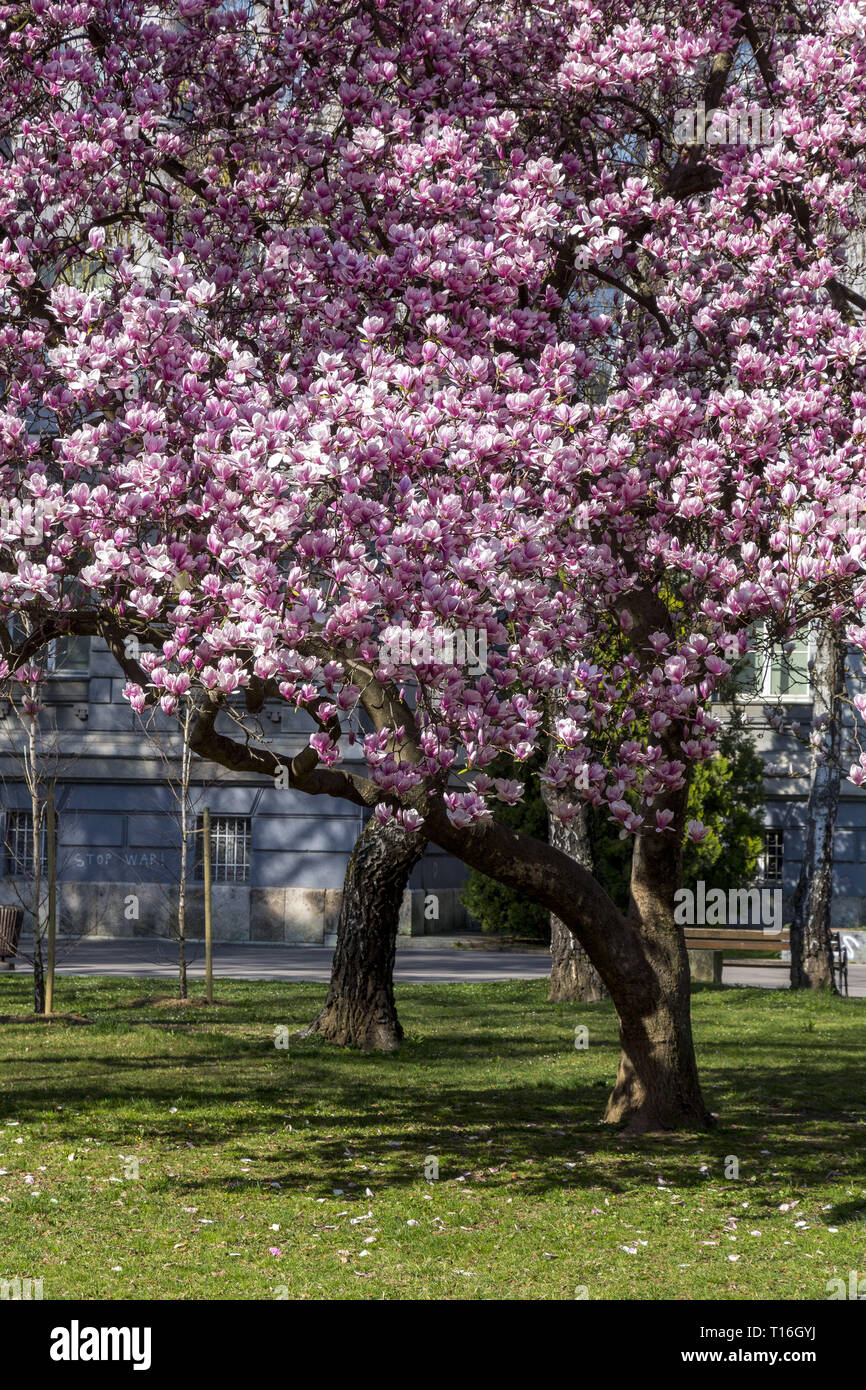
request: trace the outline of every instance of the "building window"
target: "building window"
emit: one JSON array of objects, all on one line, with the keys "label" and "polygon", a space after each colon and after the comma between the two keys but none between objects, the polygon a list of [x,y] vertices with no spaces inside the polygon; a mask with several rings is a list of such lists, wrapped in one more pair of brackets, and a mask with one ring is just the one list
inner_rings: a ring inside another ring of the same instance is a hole
[{"label": "building window", "polygon": [[[45,669],[53,675],[73,675],[79,678],[88,675],[91,638],[87,636],[66,635],[49,641],[42,650],[42,659],[38,664],[43,664]],[[31,635],[30,628],[13,615],[9,623],[9,634],[14,643],[21,642]]]},{"label": "building window", "polygon": [[47,669],[54,675],[73,675],[78,676],[87,675],[89,671],[90,636],[64,636],[51,641],[48,648]]},{"label": "building window", "polygon": [[749,698],[766,702],[776,701],[807,702],[811,700],[811,692],[808,663],[812,655],[812,642],[807,634],[800,634],[787,653],[778,648],[768,651],[760,646],[762,632],[758,629],[755,633],[757,644],[737,665],[734,678],[741,695]]},{"label": "building window", "polygon": [[[249,881],[251,822],[250,817],[227,817],[211,816],[211,863],[212,881],[217,882],[245,883]],[[198,881],[203,881],[203,817],[198,815],[196,829],[195,876]]]},{"label": "building window", "polygon": [[[31,812],[22,810],[8,810],[6,814],[6,833],[4,849],[4,876],[32,876],[34,872],[33,839],[33,822]],[[47,859],[47,851],[46,824],[43,816],[40,841],[41,874],[45,874]]]},{"label": "building window", "polygon": [[791,651],[780,655],[774,652],[769,662],[769,693],[774,696],[783,696],[790,699],[803,700],[810,698],[810,684],[808,671],[809,643],[807,637],[798,637]]},{"label": "building window", "polygon": [[783,873],[784,849],[784,837],[782,829],[765,829],[763,839],[763,848],[759,857],[758,870],[760,880],[767,885],[781,885]]}]

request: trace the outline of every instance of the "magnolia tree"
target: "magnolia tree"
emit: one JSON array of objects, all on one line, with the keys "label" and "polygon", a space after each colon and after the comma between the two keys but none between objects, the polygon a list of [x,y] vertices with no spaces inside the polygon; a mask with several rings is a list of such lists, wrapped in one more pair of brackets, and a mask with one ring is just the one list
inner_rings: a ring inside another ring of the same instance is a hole
[{"label": "magnolia tree", "polygon": [[[716,750],[712,697],[760,621],[778,641],[820,618],[865,648],[864,536],[843,524],[843,501],[866,496],[866,341],[845,252],[862,221],[866,16],[858,4],[723,3],[699,19],[687,4],[438,0],[293,0],[241,8],[204,0],[152,5],[31,3],[3,6],[0,187],[0,478],[8,506],[0,562],[0,616],[25,608],[36,633],[26,642],[3,633],[5,662],[31,679],[39,643],[62,631],[101,633],[126,671],[133,706],[156,702],[170,715],[194,699],[193,749],[231,769],[279,777],[279,757],[220,717],[242,698],[253,712],[271,698],[308,711],[315,731],[285,773],[291,787],[371,808],[377,822],[422,835],[548,908],[574,933],[608,988],[619,1015],[622,1059],[606,1117],[637,1129],[706,1123],[690,1028],[687,950],[673,916],[681,837],[706,833],[685,817],[690,770]],[[629,910],[622,914],[587,870],[556,848],[496,824],[490,806],[520,796],[520,785],[485,771],[500,752],[526,759],[541,751],[546,799],[566,827],[588,800],[634,840]],[[26,543],[15,508],[39,509],[39,543]],[[591,400],[600,372],[608,383],[604,403]]]}]

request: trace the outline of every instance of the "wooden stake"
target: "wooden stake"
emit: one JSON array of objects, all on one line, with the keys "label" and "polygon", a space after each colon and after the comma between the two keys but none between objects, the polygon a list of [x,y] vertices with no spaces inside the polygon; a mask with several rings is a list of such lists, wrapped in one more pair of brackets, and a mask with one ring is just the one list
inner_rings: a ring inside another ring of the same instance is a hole
[{"label": "wooden stake", "polygon": [[212,941],[212,902],[211,879],[211,829],[209,808],[203,810],[203,855],[204,891],[205,949],[206,985],[206,1000],[208,1004],[213,1004]]},{"label": "wooden stake", "polygon": [[53,1005],[56,947],[56,847],[55,794],[53,782],[48,790],[46,812],[47,821],[46,837],[48,893],[47,924],[47,953],[45,991],[45,1011],[49,1016],[53,1011]]}]

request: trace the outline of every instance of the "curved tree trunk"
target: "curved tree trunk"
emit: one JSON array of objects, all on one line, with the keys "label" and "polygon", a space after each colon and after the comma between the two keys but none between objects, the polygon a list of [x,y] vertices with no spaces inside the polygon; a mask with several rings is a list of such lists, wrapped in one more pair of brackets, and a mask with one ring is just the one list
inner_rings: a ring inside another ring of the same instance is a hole
[{"label": "curved tree trunk", "polygon": [[[699,1086],[690,1017],[690,975],[683,929],[674,923],[674,893],[679,884],[687,786],[668,788],[655,796],[651,815],[634,837],[630,909],[624,916],[594,875],[550,844],[507,827],[489,815],[459,826],[450,818],[443,795],[419,790],[407,801],[422,815],[427,838],[474,868],[527,896],[560,918],[577,937],[607,987],[619,1017],[621,1053],[617,1078],[605,1116],[632,1131],[692,1129],[712,1123]],[[424,844],[418,841],[398,873],[393,852],[402,833],[393,828],[387,836],[396,840],[390,856],[373,829],[361,837],[350,868],[359,902],[344,925],[344,942],[324,1010],[311,1028],[337,1040],[376,1046],[381,1036],[392,1045],[398,1040],[392,997],[382,982],[387,971],[372,971],[373,1000],[362,987],[352,961],[359,961],[366,975],[363,925],[370,916],[382,927],[374,902],[389,914],[388,940],[377,948],[388,967],[405,874]],[[361,805],[374,805],[380,794],[372,784],[341,771],[318,768],[314,756],[293,760],[291,785],[315,795],[333,794]],[[214,732],[212,718],[194,732],[194,750],[236,771],[273,772],[279,765],[274,755],[247,747]],[[666,611],[650,591],[634,593],[620,615],[636,643],[669,621]],[[366,685],[365,708],[377,728],[391,728],[412,722],[404,707],[371,677]],[[659,744],[667,761],[677,762],[684,723],[680,721],[664,732]],[[656,814],[672,811],[670,823],[661,834],[655,831]],[[368,854],[372,869],[382,868],[383,876],[364,874]],[[374,1025],[377,1012],[384,1014],[384,1029]],[[356,1009],[349,1003],[359,991],[363,995]],[[408,754],[415,755],[415,745],[407,741]]]},{"label": "curved tree trunk", "polygon": [[400,906],[410,873],[422,855],[427,842],[422,835],[406,832],[392,822],[383,826],[372,818],[355,845],[346,871],[330,983],[324,1006],[303,1035],[318,1035],[338,1045],[352,1046],[365,1050],[395,1050],[404,1036],[396,1011],[393,989],[393,973]]},{"label": "curved tree trunk", "polygon": [[466,828],[454,828],[437,802],[429,804],[427,822],[432,840],[492,877],[529,894],[560,918],[575,935],[605,984],[618,1015],[621,1047],[617,1078],[604,1115],[607,1122],[623,1124],[628,1133],[705,1128],[713,1123],[699,1084],[690,1017],[690,973],[683,928],[674,922],[674,897],[681,871],[681,840],[687,797],[687,787],[659,796],[660,809],[674,810],[672,827],[660,835],[650,828],[635,835],[631,875],[631,902],[625,917],[592,874],[554,846],[510,830],[490,818]]},{"label": "curved tree trunk", "polygon": [[790,930],[791,958],[790,984],[792,989],[824,989],[835,991],[830,928],[834,839],[841,785],[841,748],[842,736],[840,698],[845,689],[845,644],[838,629],[823,623],[818,631],[816,656],[812,669],[813,706],[812,714],[810,785],[805,843],[799,878],[794,898]]},{"label": "curved tree trunk", "polygon": [[[609,996],[600,975],[577,939],[559,917],[551,912],[551,986],[548,998],[550,1002],[596,1002]],[[554,815],[549,815],[549,842],[592,873],[593,863],[587,821],[587,808],[567,826]]]},{"label": "curved tree trunk", "polygon": [[605,1112],[606,1122],[624,1122],[629,1132],[708,1126],[712,1121],[701,1094],[692,1032],[690,1007],[691,979],[684,934],[673,919],[673,896],[680,879],[681,851],[679,834],[672,845],[666,836],[637,835],[632,860],[630,921],[639,932],[648,979],[636,988],[619,978],[609,983],[619,1019],[621,1052],[616,1082]]},{"label": "curved tree trunk", "polygon": [[712,1121],[701,1094],[691,1028],[688,962],[680,963],[674,942],[671,950],[657,953],[656,964],[658,990],[655,999],[622,997],[614,998],[619,1018],[621,1051],[615,1086],[607,1104],[604,1120],[613,1123],[624,1122],[627,1132],[635,1133],[686,1128],[706,1128]]}]

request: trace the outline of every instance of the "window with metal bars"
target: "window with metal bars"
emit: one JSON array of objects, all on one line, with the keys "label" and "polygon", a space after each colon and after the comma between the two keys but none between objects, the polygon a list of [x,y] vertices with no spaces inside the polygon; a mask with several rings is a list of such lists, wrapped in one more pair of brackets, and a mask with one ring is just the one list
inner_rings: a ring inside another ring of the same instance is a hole
[{"label": "window with metal bars", "polygon": [[[249,882],[251,828],[250,817],[229,817],[211,816],[211,866],[212,882]],[[203,818],[200,814],[197,818],[195,848],[195,878],[201,882],[204,876],[203,831]]]},{"label": "window with metal bars", "polygon": [[782,829],[765,829],[763,839],[763,848],[759,858],[758,870],[761,881],[766,884],[781,885],[783,876],[784,850],[784,835]]},{"label": "window with metal bars", "polygon": [[[6,815],[6,829],[4,848],[4,876],[28,876],[34,874],[33,835],[32,812],[24,810],[7,810]],[[40,848],[41,874],[45,874],[47,853],[46,825],[44,819],[41,827]]]}]

